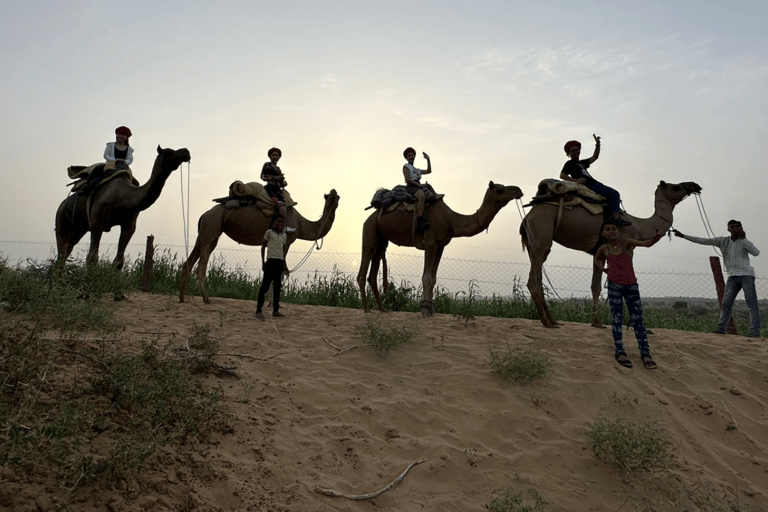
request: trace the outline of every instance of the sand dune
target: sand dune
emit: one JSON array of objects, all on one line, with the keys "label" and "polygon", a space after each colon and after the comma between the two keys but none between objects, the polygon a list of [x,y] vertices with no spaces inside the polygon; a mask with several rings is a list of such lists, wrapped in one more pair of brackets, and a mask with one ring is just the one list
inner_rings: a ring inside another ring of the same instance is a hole
[{"label": "sand dune", "polygon": [[[390,313],[386,318],[412,323],[418,332],[416,341],[381,357],[354,332],[366,320],[362,311],[327,307],[284,305],[285,318],[264,322],[254,319],[254,302],[214,298],[214,305],[178,304],[175,297],[136,293],[117,305],[120,318],[127,323],[126,343],[137,343],[151,331],[182,339],[197,325],[209,324],[220,345],[219,364],[236,367],[237,378],[207,377],[212,385],[222,383],[233,432],[215,435],[210,444],[159,450],[139,477],[125,484],[122,491],[82,488],[77,510],[332,511],[480,511],[502,488],[539,491],[552,511],[635,511],[644,498],[662,504],[683,488],[729,497],[756,510],[768,510],[768,381],[766,340],[655,329],[649,341],[660,368],[651,372],[643,368],[631,333],[626,343],[634,369],[622,369],[613,360],[610,332],[571,322],[558,329],[546,329],[537,321],[481,317],[471,326],[447,314],[422,320],[416,314]],[[670,471],[625,478],[595,458],[583,432],[587,424],[619,409],[638,420],[657,422],[675,446],[676,460]],[[553,371],[547,379],[523,387],[507,383],[489,370],[489,349],[504,349],[507,345],[538,348],[554,359]],[[389,484],[410,464],[424,458],[396,486],[372,500],[355,501],[317,494],[317,486],[349,494],[373,493]],[[336,348],[361,345],[338,355]],[[40,492],[21,486],[17,493]],[[236,354],[265,358],[255,361]]]}]

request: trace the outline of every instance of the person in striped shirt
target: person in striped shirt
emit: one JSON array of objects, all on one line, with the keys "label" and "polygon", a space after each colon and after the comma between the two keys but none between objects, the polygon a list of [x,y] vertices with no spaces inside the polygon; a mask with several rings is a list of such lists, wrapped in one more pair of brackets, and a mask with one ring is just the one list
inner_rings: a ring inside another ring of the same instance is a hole
[{"label": "person in striped shirt", "polygon": [[760,337],[760,327],[761,323],[755,284],[755,272],[750,263],[749,255],[758,256],[760,252],[753,243],[747,239],[741,222],[737,220],[729,220],[727,228],[731,236],[710,238],[702,238],[686,235],[676,229],[672,230],[675,235],[695,243],[719,247],[722,252],[728,278],[722,300],[721,311],[717,327],[714,332],[720,334],[725,334],[727,324],[731,316],[734,301],[739,291],[743,289],[750,316],[749,337]]}]

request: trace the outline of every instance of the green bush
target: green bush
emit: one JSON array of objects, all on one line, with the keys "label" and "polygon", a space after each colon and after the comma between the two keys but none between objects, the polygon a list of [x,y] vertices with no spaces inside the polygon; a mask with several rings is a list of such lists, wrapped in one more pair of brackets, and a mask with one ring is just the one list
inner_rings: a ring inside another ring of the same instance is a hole
[{"label": "green bush", "polygon": [[486,509],[491,512],[544,512],[544,507],[549,504],[543,498],[538,491],[532,489],[527,492],[528,500],[524,497],[522,492],[516,492],[511,489],[507,488],[489,504],[485,505]]},{"label": "green bush", "polygon": [[380,353],[386,357],[391,350],[414,339],[416,335],[415,329],[410,324],[394,321],[387,322],[368,316],[364,325],[356,327],[355,331],[358,335],[362,336],[368,345],[372,346]]},{"label": "green bush", "polygon": [[661,429],[651,424],[630,422],[624,419],[599,419],[588,426],[585,433],[593,449],[595,456],[612,467],[628,474],[639,471],[648,471],[664,469],[669,467],[673,460],[673,452],[672,443],[666,438]]},{"label": "green bush", "polygon": [[508,348],[506,353],[497,353],[492,348],[489,352],[491,369],[506,380],[520,384],[529,384],[534,380],[545,376],[550,371],[552,364],[551,359],[539,351],[516,348]]}]

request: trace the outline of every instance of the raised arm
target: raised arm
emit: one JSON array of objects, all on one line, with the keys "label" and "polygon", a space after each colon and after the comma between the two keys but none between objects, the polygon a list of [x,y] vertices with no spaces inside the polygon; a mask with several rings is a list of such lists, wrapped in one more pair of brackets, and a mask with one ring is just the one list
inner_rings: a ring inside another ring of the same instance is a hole
[{"label": "raised arm", "polygon": [[645,247],[650,247],[657,243],[657,242],[665,235],[658,230],[660,229],[656,229],[653,237],[649,239],[645,240],[639,240],[629,239],[625,241],[627,248],[630,248],[638,246]]},{"label": "raised arm", "polygon": [[422,170],[422,174],[429,174],[432,172],[431,165],[431,161],[429,156],[424,152],[423,151],[423,156],[427,162],[427,168],[426,170]]},{"label": "raised arm", "polygon": [[595,149],[593,154],[590,158],[589,160],[590,164],[595,162],[599,157],[601,144],[600,138],[601,137],[594,134],[593,133],[593,137],[595,141]]},{"label": "raised arm", "polygon": [[679,237],[697,244],[705,245],[720,246],[720,238],[703,238],[686,235],[676,229],[672,229],[673,234],[677,237]]}]

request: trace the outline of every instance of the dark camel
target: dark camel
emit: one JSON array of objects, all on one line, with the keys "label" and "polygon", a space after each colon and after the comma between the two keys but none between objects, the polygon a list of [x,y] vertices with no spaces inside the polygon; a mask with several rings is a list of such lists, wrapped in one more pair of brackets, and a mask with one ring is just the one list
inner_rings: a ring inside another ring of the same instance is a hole
[{"label": "dark camel", "polygon": [[364,311],[368,311],[366,292],[366,275],[370,264],[370,272],[367,279],[380,311],[385,312],[376,282],[379,266],[385,255],[388,243],[392,242],[399,246],[416,247],[417,243],[424,252],[425,256],[422,284],[423,291],[421,305],[422,317],[434,317],[433,292],[438,268],[444,248],[455,237],[471,237],[486,229],[499,211],[512,200],[523,196],[522,190],[515,186],[506,186],[490,182],[480,208],[473,215],[462,215],[451,210],[441,199],[427,206],[426,214],[431,226],[422,234],[416,234],[416,242],[412,233],[414,212],[395,211],[382,213],[378,210],[372,213],[364,223],[361,264],[357,279]]},{"label": "dark camel", "polygon": [[87,232],[91,231],[91,239],[87,262],[97,262],[100,241],[104,232],[109,232],[113,226],[120,226],[120,233],[116,255],[113,264],[119,270],[123,268],[126,248],[136,229],[136,224],[139,213],[147,209],[156,202],[168,177],[184,162],[190,162],[190,152],[185,148],[177,150],[163,149],[158,145],[158,153],[149,180],[142,186],[134,185],[129,175],[125,174],[114,178],[97,187],[89,197],[75,194],[68,196],[60,205],[56,213],[55,224],[58,254],[57,264],[62,264],[70,255],[75,246]]},{"label": "dark camel", "polygon": [[[525,217],[520,228],[523,247],[528,253],[531,265],[527,286],[536,305],[542,322],[545,327],[556,327],[560,325],[553,317],[547,306],[543,290],[542,267],[550,252],[553,241],[565,247],[594,254],[597,249],[603,219],[601,215],[594,215],[581,206],[562,210],[562,218],[557,221],[559,205],[543,203],[534,205]],[[632,222],[631,226],[622,227],[619,232],[621,237],[639,240],[645,240],[653,237],[657,229],[661,232],[667,231],[672,225],[674,207],[689,195],[700,193],[702,187],[692,182],[669,184],[661,181],[655,190],[655,213],[649,218],[644,219],[625,214],[624,218]],[[593,265],[593,272],[591,288],[593,297],[592,315],[594,327],[603,327],[597,313],[599,297],[602,287],[602,271]]]},{"label": "dark camel", "polygon": [[[185,302],[186,288],[194,265],[199,260],[196,274],[200,285],[204,303],[211,304],[206,287],[206,276],[208,261],[222,234],[243,245],[261,246],[265,232],[270,227],[272,216],[268,216],[256,205],[229,210],[223,203],[215,206],[201,216],[198,223],[198,236],[193,249],[183,267],[179,298],[181,302]],[[335,190],[331,190],[325,197],[325,204],[321,218],[314,222],[306,219],[294,208],[289,208],[287,212],[286,226],[297,231],[289,233],[283,254],[286,255],[292,243],[298,239],[315,241],[325,237],[332,227],[340,198]]]}]

